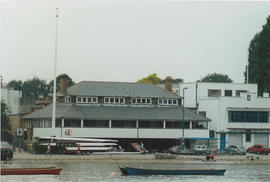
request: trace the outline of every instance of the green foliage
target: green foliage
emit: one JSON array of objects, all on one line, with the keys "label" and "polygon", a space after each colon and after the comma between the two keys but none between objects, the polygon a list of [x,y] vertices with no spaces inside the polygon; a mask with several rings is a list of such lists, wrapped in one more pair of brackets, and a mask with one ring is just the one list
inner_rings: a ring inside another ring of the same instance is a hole
[{"label": "green foliage", "polygon": [[167,78],[161,80],[161,84],[165,84],[166,82],[175,83],[182,83],[185,81],[181,78],[177,78],[175,79],[170,76],[165,77]]},{"label": "green foliage", "polygon": [[41,145],[40,146],[38,142],[34,142],[32,145],[32,152],[35,154],[44,154],[46,152],[47,148],[47,146]]},{"label": "green foliage", "polygon": [[149,75],[148,76],[141,79],[136,82],[143,83],[158,84],[162,81],[161,80],[157,75],[156,73],[153,73]]},{"label": "green foliage", "polygon": [[[45,98],[50,94],[48,93],[52,93],[53,89],[53,81],[50,81],[47,85],[46,81],[35,76],[33,79],[29,79],[23,82],[24,81],[18,80],[14,80],[10,81],[7,85],[7,88],[11,88],[15,90],[19,90],[22,91],[23,98],[24,97],[39,98],[37,97],[42,96]],[[73,85],[76,83],[66,74],[62,74],[57,77],[57,91],[59,91],[59,81],[60,77],[65,77],[63,78],[67,79],[67,85],[68,87]]]},{"label": "green foliage", "polygon": [[[261,96],[264,91],[270,92],[270,14],[267,19],[267,21],[263,28],[261,32],[256,34],[252,40],[251,39],[249,50],[249,55],[248,59],[249,63],[249,83],[257,83],[258,85],[258,91]],[[247,82],[247,76],[246,72],[244,73],[245,77],[245,82]]]},{"label": "green foliage", "polygon": [[230,83],[234,82],[228,77],[228,75],[221,74],[215,73],[211,73],[213,74],[209,74],[204,77],[200,80],[197,81],[200,82],[213,82],[226,83]]},{"label": "green foliage", "polygon": [[11,134],[11,130],[12,126],[9,118],[7,114],[9,113],[9,109],[7,105],[2,101],[1,102],[1,139],[2,141],[6,141],[10,143],[13,143],[14,139],[14,137],[12,133]]},{"label": "green foliage", "polygon": [[8,106],[3,102],[5,101],[1,100],[1,131],[4,130],[11,131],[12,126],[9,118],[7,114],[10,112]]},{"label": "green foliage", "polygon": [[143,83],[158,84],[172,83],[176,83],[183,82],[184,80],[180,78],[175,79],[170,76],[168,76],[164,79],[159,78],[156,73],[153,73],[149,75],[148,76],[141,79],[136,82]]},{"label": "green foliage", "polygon": [[13,143],[14,141],[14,136],[10,131],[1,129],[1,141],[5,141],[9,143]]},{"label": "green foliage", "polygon": [[23,97],[31,97],[38,98],[40,96],[46,97],[48,94],[48,87],[45,80],[42,80],[37,77],[34,77],[34,78],[30,80],[30,79],[24,82],[23,84],[22,91]]},{"label": "green foliage", "polygon": [[11,81],[7,84],[7,88],[15,90],[20,90],[21,91],[22,90],[23,82],[20,80],[13,80]]}]

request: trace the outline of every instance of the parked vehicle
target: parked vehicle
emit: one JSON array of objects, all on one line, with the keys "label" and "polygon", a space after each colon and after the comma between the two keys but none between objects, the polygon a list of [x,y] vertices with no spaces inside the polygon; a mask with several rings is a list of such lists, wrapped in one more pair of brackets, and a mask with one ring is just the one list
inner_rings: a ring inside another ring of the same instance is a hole
[{"label": "parked vehicle", "polygon": [[268,155],[270,152],[270,148],[266,147],[268,146],[262,145],[256,144],[258,145],[254,145],[246,150],[248,151],[246,152],[252,153],[263,154]]},{"label": "parked vehicle", "polygon": [[209,154],[214,152],[215,154],[216,152],[216,151],[212,149],[211,149],[205,145],[201,144],[203,145],[195,145],[194,149],[193,150],[194,154],[197,155],[204,155]]},{"label": "parked vehicle", "polygon": [[7,142],[3,141],[1,141],[1,148],[0,146],[1,152],[1,160],[9,160],[13,158],[13,149],[12,145]]},{"label": "parked vehicle", "polygon": [[231,145],[229,146],[225,149],[226,153],[233,155],[246,155],[246,151],[247,152],[245,147],[241,146]]}]

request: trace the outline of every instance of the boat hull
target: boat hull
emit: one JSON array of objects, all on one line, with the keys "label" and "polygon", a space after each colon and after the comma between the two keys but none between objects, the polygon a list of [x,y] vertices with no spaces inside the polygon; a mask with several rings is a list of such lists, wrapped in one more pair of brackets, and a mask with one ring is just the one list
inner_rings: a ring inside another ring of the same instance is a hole
[{"label": "boat hull", "polygon": [[59,175],[62,170],[61,168],[52,167],[48,167],[46,168],[1,168],[1,175]]},{"label": "boat hull", "polygon": [[178,170],[167,170],[149,169],[132,168],[126,167],[122,168],[120,167],[122,174],[127,175],[224,175],[226,169],[196,169]]}]

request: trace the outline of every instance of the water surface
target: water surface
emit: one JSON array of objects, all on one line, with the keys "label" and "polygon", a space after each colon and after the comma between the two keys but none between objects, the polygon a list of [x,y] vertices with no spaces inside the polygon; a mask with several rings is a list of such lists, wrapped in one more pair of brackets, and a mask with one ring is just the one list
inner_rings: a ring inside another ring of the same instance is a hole
[{"label": "water surface", "polygon": [[[184,176],[164,176],[160,175],[156,176],[122,176],[118,168],[119,165],[123,165],[122,163],[94,162],[77,162],[73,163],[54,164],[55,166],[63,168],[61,175],[39,175],[1,176],[1,181],[6,182],[54,182],[58,181],[73,182],[90,182],[94,181],[115,182],[135,182],[139,181],[148,182],[177,182],[181,181],[190,182],[247,182],[270,182],[270,164],[200,164],[185,164],[181,163],[175,164],[176,163],[171,164],[143,163],[144,164],[133,163],[127,164],[131,167],[157,168],[162,169],[195,169],[206,168],[227,169],[225,176],[190,176],[192,175]],[[43,167],[52,166],[53,164],[43,164],[3,164],[2,167]],[[116,173],[116,175],[112,175],[112,171]]]}]

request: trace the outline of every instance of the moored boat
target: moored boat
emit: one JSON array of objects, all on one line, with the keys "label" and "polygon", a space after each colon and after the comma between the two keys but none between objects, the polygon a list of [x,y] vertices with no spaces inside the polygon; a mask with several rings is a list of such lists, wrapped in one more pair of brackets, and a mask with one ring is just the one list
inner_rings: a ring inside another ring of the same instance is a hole
[{"label": "moored boat", "polygon": [[158,169],[146,169],[138,168],[124,167],[120,167],[120,171],[125,175],[224,175],[226,169],[186,169],[176,170]]},{"label": "moored boat", "polygon": [[1,175],[42,175],[59,175],[62,170],[62,168],[50,167],[45,167],[41,168],[1,168]]}]

